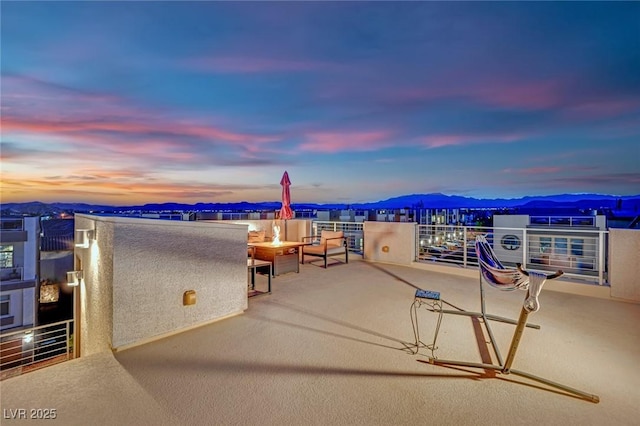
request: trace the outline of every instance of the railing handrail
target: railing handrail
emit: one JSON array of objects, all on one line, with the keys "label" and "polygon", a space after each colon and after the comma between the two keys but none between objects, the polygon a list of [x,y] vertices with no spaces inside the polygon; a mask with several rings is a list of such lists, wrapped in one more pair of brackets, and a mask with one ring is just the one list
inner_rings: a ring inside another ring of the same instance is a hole
[{"label": "railing handrail", "polygon": [[60,325],[74,322],[71,318],[70,320],[66,320],[60,321],[53,323],[37,326],[35,327],[23,328],[19,330],[7,333],[0,333],[0,338],[6,338],[15,334],[25,334],[29,332],[34,332],[41,329],[46,328],[54,327]]},{"label": "railing handrail", "polygon": [[[529,225],[537,225],[533,222],[537,219],[542,219],[546,221],[548,226],[552,226],[552,219],[562,220],[567,219],[569,226],[581,227],[582,226],[589,226],[591,227],[596,226],[596,218],[592,216],[561,215],[533,215],[529,217]],[[574,224],[574,222],[590,222],[590,225]],[[560,226],[566,226],[565,224]]]},{"label": "railing handrail", "polygon": [[64,320],[53,323],[12,331],[1,335],[1,365],[0,380],[19,375],[72,359],[74,355],[74,333],[71,328],[75,320]]},{"label": "railing handrail", "polygon": [[[563,228],[499,227],[455,225],[427,225],[419,224],[416,228],[416,261],[420,262],[431,261],[444,264],[454,264],[458,266],[478,266],[472,259],[468,259],[467,252],[470,248],[471,240],[467,241],[467,235],[480,232],[504,238],[508,232],[521,238],[517,248],[506,248],[501,255],[507,257],[518,254],[519,258],[513,257],[505,261],[520,263],[534,270],[539,266],[541,271],[554,266],[565,267],[565,276],[593,280],[597,280],[599,285],[605,285],[606,276],[606,252],[604,248],[609,231],[605,229]],[[461,230],[466,244],[454,250],[445,250],[446,243],[459,245],[461,238],[457,236],[453,238],[447,235]],[[438,240],[425,244],[426,238],[437,236]],[[537,247],[541,250],[537,253],[530,250]]]}]

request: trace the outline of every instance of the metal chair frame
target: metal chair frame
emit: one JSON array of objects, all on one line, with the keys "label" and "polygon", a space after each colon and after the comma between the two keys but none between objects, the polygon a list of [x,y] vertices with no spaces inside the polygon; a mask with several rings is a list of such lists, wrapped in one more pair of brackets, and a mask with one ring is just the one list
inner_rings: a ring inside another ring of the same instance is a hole
[{"label": "metal chair frame", "polygon": [[[518,321],[492,315],[486,313],[485,304],[485,295],[483,283],[483,263],[480,258],[480,253],[478,249],[478,244],[486,240],[478,238],[476,242],[476,249],[479,259],[481,312],[470,312],[462,310],[441,310],[440,312],[448,314],[464,315],[479,318],[487,331],[492,347],[497,359],[497,364],[493,364],[439,359],[434,356],[429,357],[429,364],[444,366],[459,366],[497,371],[501,374],[514,374],[561,390],[567,393],[594,403],[599,403],[599,397],[595,395],[519,370],[511,368],[524,331],[525,327],[541,328],[537,325],[527,324],[527,320],[530,313],[524,306],[531,295],[528,288]],[[489,320],[495,320],[516,325],[507,356],[504,362],[492,331]],[[563,271],[557,271],[556,273],[544,276],[544,280],[554,279],[562,275]],[[516,269],[512,271],[517,272],[528,277],[529,273],[523,269],[519,263]],[[434,347],[440,323],[439,319],[434,338]]]}]

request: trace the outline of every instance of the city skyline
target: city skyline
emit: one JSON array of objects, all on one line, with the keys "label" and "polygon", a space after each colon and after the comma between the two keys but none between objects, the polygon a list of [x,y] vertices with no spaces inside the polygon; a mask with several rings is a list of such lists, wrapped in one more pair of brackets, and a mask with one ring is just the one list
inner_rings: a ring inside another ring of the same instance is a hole
[{"label": "city skyline", "polygon": [[290,174],[292,203],[371,202],[411,193],[439,193],[489,199],[570,193],[640,194],[640,3],[508,2],[504,3],[378,2],[7,2],[2,4],[1,86],[2,138],[2,202],[79,202],[114,205],[172,202],[189,203],[263,202],[280,199],[280,179],[285,170]]}]

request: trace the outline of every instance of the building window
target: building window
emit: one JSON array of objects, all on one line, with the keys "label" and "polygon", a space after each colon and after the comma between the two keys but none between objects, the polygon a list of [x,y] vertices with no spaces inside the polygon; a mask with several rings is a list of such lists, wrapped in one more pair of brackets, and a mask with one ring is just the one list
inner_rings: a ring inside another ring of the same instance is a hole
[{"label": "building window", "polygon": [[9,315],[10,311],[10,295],[3,295],[1,296],[0,297],[0,317],[4,317]]},{"label": "building window", "polygon": [[584,250],[584,240],[582,239],[573,238],[570,240],[571,244],[571,254],[574,256],[583,256]]},{"label": "building window", "polygon": [[551,250],[551,245],[552,239],[549,237],[540,237],[540,253],[549,253]]},{"label": "building window", "polygon": [[554,254],[562,255],[566,255],[567,253],[567,238],[555,238],[554,243]]},{"label": "building window", "polygon": [[13,258],[13,249],[14,249],[13,245],[0,245],[0,268],[10,268],[14,267]]}]

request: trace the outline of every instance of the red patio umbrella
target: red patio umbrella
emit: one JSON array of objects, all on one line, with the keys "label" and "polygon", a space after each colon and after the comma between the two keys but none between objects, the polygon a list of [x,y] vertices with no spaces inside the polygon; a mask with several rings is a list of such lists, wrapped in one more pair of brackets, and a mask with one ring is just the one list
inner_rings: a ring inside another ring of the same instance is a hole
[{"label": "red patio umbrella", "polygon": [[280,219],[285,220],[292,219],[294,215],[292,210],[290,206],[291,201],[290,196],[290,190],[289,188],[291,184],[287,171],[285,171],[279,185],[283,186],[282,187],[282,206],[280,210]]}]

